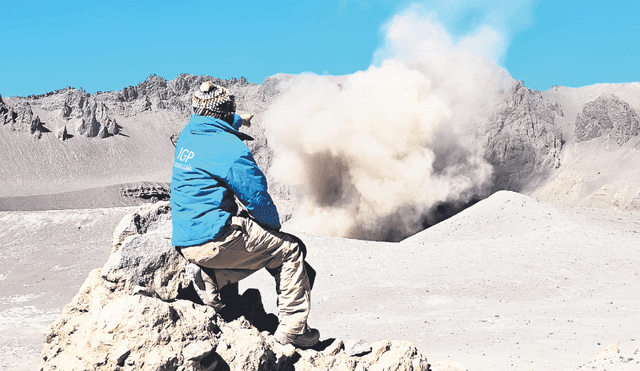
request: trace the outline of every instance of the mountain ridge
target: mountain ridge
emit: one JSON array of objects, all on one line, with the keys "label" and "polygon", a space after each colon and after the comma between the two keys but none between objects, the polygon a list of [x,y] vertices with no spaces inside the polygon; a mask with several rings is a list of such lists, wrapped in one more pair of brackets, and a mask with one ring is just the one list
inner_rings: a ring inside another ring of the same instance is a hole
[{"label": "mountain ridge", "polygon": [[[117,91],[89,93],[69,87],[44,94],[25,97],[0,97],[0,147],[9,149],[0,172],[1,197],[11,197],[60,193],[140,182],[166,183],[170,180],[171,160],[177,135],[189,119],[191,94],[202,81],[211,80],[228,88],[236,97],[238,112],[256,112],[252,127],[247,132],[257,139],[249,145],[259,165],[266,173],[276,197],[286,204],[284,209],[291,209],[296,201],[291,189],[273,181],[268,171],[274,157],[261,125],[262,115],[276,99],[297,82],[298,75],[274,75],[260,84],[250,83],[244,78],[224,80],[212,77],[182,74],[170,81],[153,74],[137,85]],[[626,108],[629,117],[636,117],[640,102],[635,93],[640,92],[640,84],[601,84],[578,89],[555,87],[547,91],[530,90],[520,81],[503,93],[504,103],[475,130],[475,140],[483,146],[484,157],[494,168],[492,183],[488,189],[478,189],[476,197],[483,198],[498,190],[513,190],[561,203],[618,207],[620,199],[596,203],[587,201],[592,194],[582,194],[579,200],[559,197],[556,183],[569,172],[583,173],[585,169],[575,169],[574,159],[582,156],[585,149],[603,142],[603,157],[629,156],[637,159],[640,147],[637,128],[631,127],[611,142],[610,135],[584,138],[579,135],[577,119],[587,106],[603,94],[613,94]],[[609,183],[600,186],[614,187],[608,193],[614,194],[621,186],[633,200],[640,191],[640,177],[634,173],[621,181],[613,176]],[[339,87],[343,77],[315,76]],[[606,116],[611,106],[595,109]],[[626,207],[636,208],[635,203],[624,202]],[[615,149],[625,154],[611,155]]]}]

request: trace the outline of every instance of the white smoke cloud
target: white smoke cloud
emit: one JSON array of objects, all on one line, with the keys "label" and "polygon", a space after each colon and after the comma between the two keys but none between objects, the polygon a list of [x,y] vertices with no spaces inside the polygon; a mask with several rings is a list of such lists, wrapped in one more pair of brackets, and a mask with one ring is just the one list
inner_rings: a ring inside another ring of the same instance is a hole
[{"label": "white smoke cloud", "polygon": [[531,24],[533,20],[533,7],[537,0],[430,0],[423,3],[412,3],[405,13],[415,13],[422,17],[428,14],[438,23],[442,24],[448,31],[453,42],[457,44],[464,44],[464,39],[473,39],[475,35],[494,34],[496,38],[490,50],[483,46],[483,42],[479,40],[471,45],[472,49],[467,50],[490,57],[499,64],[503,64],[505,59],[508,45],[517,34]]},{"label": "white smoke cloud", "polygon": [[441,203],[464,203],[490,185],[492,168],[484,159],[476,136],[478,128],[495,110],[501,89],[506,89],[514,81],[493,61],[503,52],[505,37],[489,25],[480,26],[467,36],[454,40],[432,14],[413,6],[396,16],[385,26],[386,36],[384,44],[375,53],[373,65],[368,70],[341,77],[299,75],[286,93],[270,106],[263,119],[268,141],[276,154],[270,171],[277,181],[293,186],[304,200],[291,219],[291,228],[315,233],[355,238],[397,240],[421,230],[425,219]]}]

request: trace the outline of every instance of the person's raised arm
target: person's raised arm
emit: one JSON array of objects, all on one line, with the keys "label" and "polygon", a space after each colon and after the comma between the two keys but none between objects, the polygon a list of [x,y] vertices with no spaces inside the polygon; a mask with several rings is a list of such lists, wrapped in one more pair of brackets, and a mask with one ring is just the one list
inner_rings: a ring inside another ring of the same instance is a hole
[{"label": "person's raised arm", "polygon": [[280,230],[280,223],[277,209],[270,195],[269,196],[266,177],[257,165],[251,154],[247,151],[234,162],[225,180],[227,184],[257,222],[265,227],[276,230]]}]

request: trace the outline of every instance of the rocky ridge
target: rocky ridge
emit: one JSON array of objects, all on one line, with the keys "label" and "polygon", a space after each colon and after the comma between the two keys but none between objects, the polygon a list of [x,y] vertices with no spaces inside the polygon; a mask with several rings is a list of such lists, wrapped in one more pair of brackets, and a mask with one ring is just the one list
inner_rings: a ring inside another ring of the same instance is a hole
[{"label": "rocky ridge", "polygon": [[46,332],[46,340],[41,355],[40,370],[258,370],[324,370],[329,369],[352,370],[428,370],[429,366],[425,357],[410,342],[385,340],[371,344],[333,339],[322,341],[314,349],[302,350],[276,343],[270,333],[273,329],[265,329],[260,319],[266,317],[258,295],[248,289],[239,300],[241,304],[228,322],[211,308],[193,299],[193,289],[184,271],[186,261],[170,245],[171,226],[168,201],[145,205],[124,217],[114,232],[111,255],[103,267],[92,271],[76,295]]},{"label": "rocky ridge", "polygon": [[[256,112],[255,125],[247,131],[257,139],[249,144],[259,165],[265,170],[269,168],[272,155],[259,123],[261,114],[278,93],[279,76],[269,79],[262,85],[247,82],[245,78],[224,80],[206,76],[197,76],[184,74],[171,81],[153,75],[137,85],[124,88],[120,91],[90,93],[70,87],[38,96],[0,98],[0,147],[17,148],[21,156],[13,156],[0,171],[3,186],[2,197],[50,194],[137,182],[169,182],[171,171],[170,162],[173,155],[175,140],[191,114],[191,94],[204,80],[211,80],[228,88],[237,98],[239,112]],[[289,191],[275,184],[274,191],[284,195]],[[111,206],[111,201],[102,207]]]},{"label": "rocky ridge", "polygon": [[[92,94],[71,87],[39,96],[0,98],[0,121],[7,132],[0,134],[0,145],[14,145],[17,133],[24,132],[42,140],[18,144],[34,154],[15,159],[0,174],[6,176],[5,195],[21,195],[25,183],[36,189],[41,183],[59,187],[75,176],[83,184],[94,178],[104,184],[128,183],[138,181],[169,182],[170,168],[166,164],[173,155],[173,146],[167,144],[176,140],[191,111],[190,102],[192,92],[206,79],[226,87],[235,95],[239,112],[254,112],[256,116],[247,132],[257,140],[248,143],[256,160],[269,179],[272,190],[279,199],[292,200],[293,196],[288,188],[272,181],[269,170],[273,156],[261,125],[262,115],[272,102],[298,80],[293,75],[276,75],[267,79],[261,84],[249,83],[245,78],[225,80],[211,77],[182,74],[170,81],[155,75],[136,85],[115,91]],[[477,128],[475,141],[482,144],[485,158],[494,168],[492,185],[486,190],[478,190],[480,199],[498,190],[511,190],[531,193],[550,180],[566,159],[568,145],[607,137],[612,144],[619,146],[630,141],[636,150],[640,150],[638,117],[633,108],[616,96],[606,94],[593,101],[579,104],[583,107],[564,106],[547,98],[554,95],[528,89],[521,80],[505,93],[503,106]],[[340,77],[317,76],[340,86]],[[565,116],[565,112],[581,112],[574,122]],[[60,145],[46,144],[48,137],[57,138]],[[121,170],[138,168],[141,164],[146,173],[135,170]],[[41,162],[53,163],[42,169]],[[14,174],[21,179],[16,181],[8,174]],[[37,172],[23,170],[37,168]],[[112,174],[117,167],[118,174]]]},{"label": "rocky ridge", "polygon": [[[257,84],[249,84],[245,78],[225,80],[208,76],[199,76],[182,74],[174,80],[168,81],[156,75],[151,75],[144,81],[135,86],[128,86],[120,91],[100,92],[93,94],[70,87],[45,94],[25,97],[14,97],[10,103],[4,102],[0,99],[0,112],[3,116],[5,125],[11,123],[11,129],[25,131],[36,126],[33,122],[39,117],[30,109],[32,105],[47,113],[48,119],[55,118],[63,122],[68,122],[73,119],[79,120],[79,124],[73,129],[86,138],[98,137],[103,138],[119,134],[119,128],[116,117],[131,117],[147,111],[167,110],[187,118],[191,113],[190,97],[193,91],[205,80],[211,80],[230,89],[238,98],[238,110],[248,110],[243,103],[253,99],[243,99],[248,95],[245,90],[250,87],[257,88]],[[260,95],[262,101],[267,102],[274,94],[264,89],[251,95]],[[267,81],[266,89],[273,89],[274,83]],[[256,105],[249,104],[253,110]],[[73,131],[68,126],[66,131]]]}]

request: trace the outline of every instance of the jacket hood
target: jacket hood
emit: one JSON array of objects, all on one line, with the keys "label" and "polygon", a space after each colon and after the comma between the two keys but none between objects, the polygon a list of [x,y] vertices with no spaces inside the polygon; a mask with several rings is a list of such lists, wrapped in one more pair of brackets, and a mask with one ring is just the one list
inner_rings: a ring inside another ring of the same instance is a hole
[{"label": "jacket hood", "polygon": [[189,128],[192,133],[201,133],[225,131],[235,135],[240,139],[244,141],[252,141],[255,139],[247,134],[240,131],[233,127],[223,120],[208,116],[200,116],[193,114],[189,122]]}]

